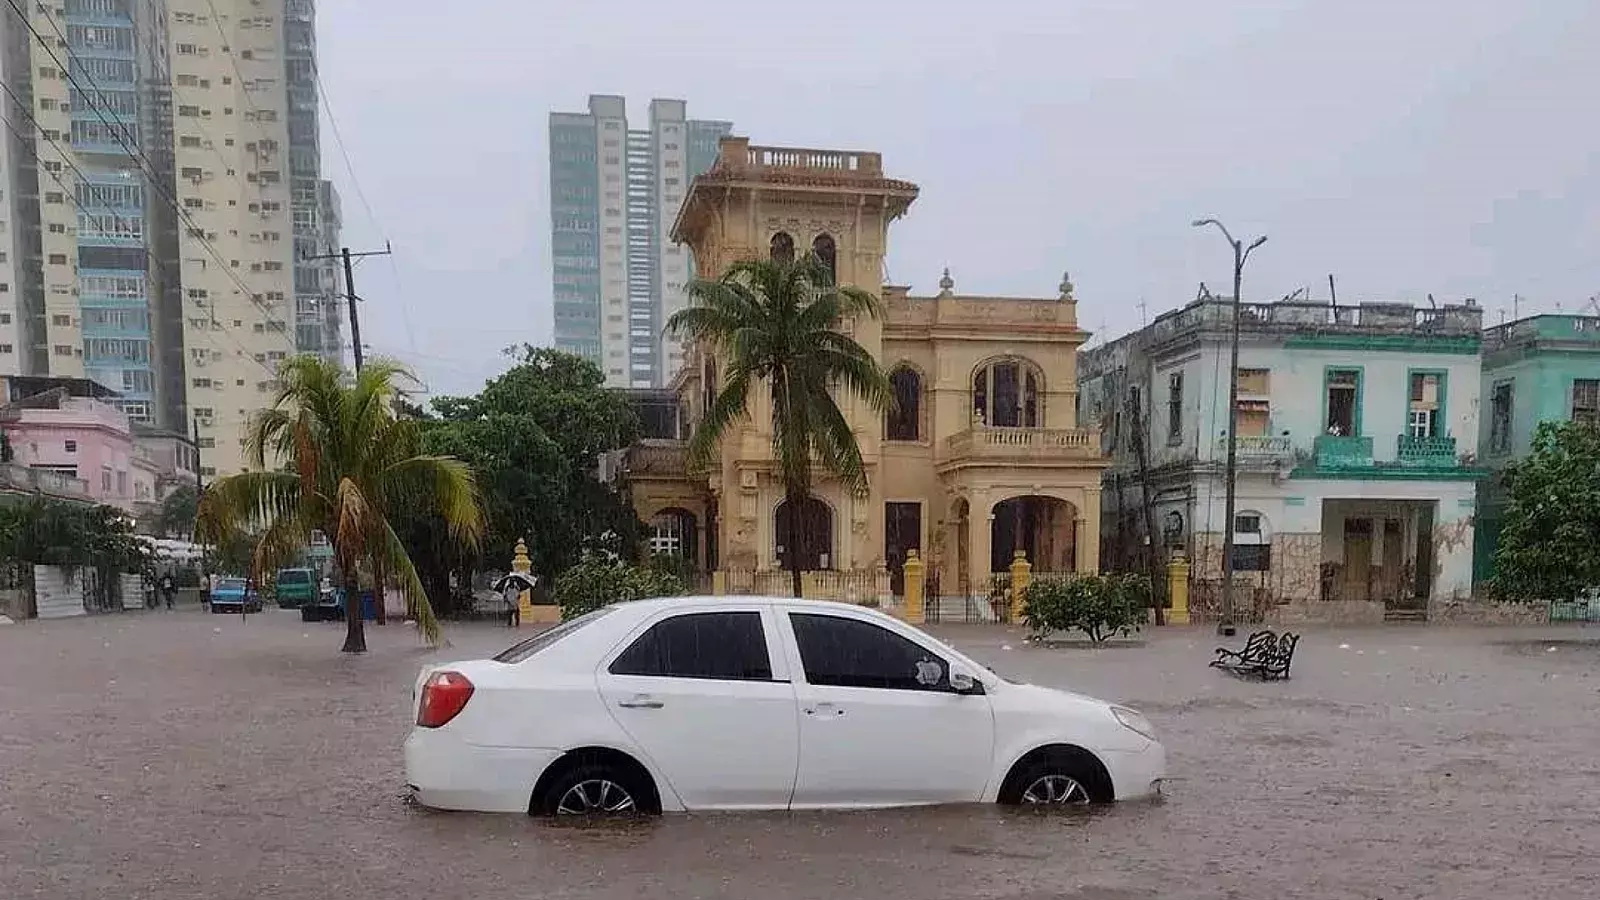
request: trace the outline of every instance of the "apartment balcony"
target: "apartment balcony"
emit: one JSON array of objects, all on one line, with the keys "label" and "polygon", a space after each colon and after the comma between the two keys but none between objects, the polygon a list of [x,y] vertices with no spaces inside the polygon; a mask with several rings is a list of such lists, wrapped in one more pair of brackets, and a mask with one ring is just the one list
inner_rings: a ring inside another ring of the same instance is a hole
[{"label": "apartment balcony", "polygon": [[640,441],[628,450],[626,468],[630,478],[683,478],[688,476],[687,453],[687,442],[656,439],[646,439]]},{"label": "apartment balcony", "polygon": [[[1254,436],[1247,435],[1234,438],[1236,459],[1239,465],[1247,467],[1273,467],[1290,462],[1294,455],[1292,440],[1286,436],[1270,436],[1266,435]],[[1225,459],[1228,447],[1227,437],[1217,439],[1216,455],[1219,460]]]},{"label": "apartment balcony", "polygon": [[1373,439],[1369,437],[1360,437],[1329,435],[1317,435],[1313,445],[1313,458],[1316,469],[1329,470],[1370,469],[1373,465]]},{"label": "apartment balcony", "polygon": [[1459,462],[1455,437],[1419,437],[1403,434],[1398,437],[1396,460],[1401,467],[1414,468],[1446,469],[1457,467]]},{"label": "apartment balcony", "polygon": [[940,462],[942,466],[953,467],[969,465],[1098,461],[1101,457],[1099,434],[1095,429],[1057,429],[1014,427],[977,427],[953,435],[945,440]]},{"label": "apartment balcony", "polygon": [[0,492],[38,494],[64,499],[89,501],[90,497],[88,482],[62,472],[8,463],[0,466]]}]

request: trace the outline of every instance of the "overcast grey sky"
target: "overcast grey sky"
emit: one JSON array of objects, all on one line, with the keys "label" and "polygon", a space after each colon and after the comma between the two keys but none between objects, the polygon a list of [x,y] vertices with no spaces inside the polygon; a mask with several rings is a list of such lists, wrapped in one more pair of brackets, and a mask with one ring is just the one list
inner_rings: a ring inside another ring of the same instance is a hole
[{"label": "overcast grey sky", "polygon": [[1142,298],[1152,315],[1192,300],[1199,280],[1226,292],[1232,260],[1220,236],[1188,227],[1195,216],[1219,216],[1239,235],[1269,234],[1246,274],[1245,299],[1270,301],[1306,284],[1321,299],[1334,272],[1341,301],[1478,297],[1492,323],[1520,292],[1525,312],[1577,309],[1600,290],[1600,7],[1596,0],[1039,0],[868,0],[789,3],[505,0],[388,0],[319,4],[319,63],[339,127],[376,220],[364,210],[326,126],[324,158],[345,199],[346,239],[356,249],[393,240],[396,257],[365,261],[358,271],[365,341],[414,365],[436,393],[468,393],[505,366],[496,349],[514,341],[548,342],[552,333],[546,123],[550,110],[583,110],[589,93],[622,93],[641,120],[651,97],[685,98],[691,117],[727,119],[757,143],[882,151],[889,174],[919,183],[923,195],[891,233],[890,279],[930,294],[947,264],[961,292],[1052,296],[1063,269],[1072,270],[1084,326],[1110,338],[1140,325]]}]

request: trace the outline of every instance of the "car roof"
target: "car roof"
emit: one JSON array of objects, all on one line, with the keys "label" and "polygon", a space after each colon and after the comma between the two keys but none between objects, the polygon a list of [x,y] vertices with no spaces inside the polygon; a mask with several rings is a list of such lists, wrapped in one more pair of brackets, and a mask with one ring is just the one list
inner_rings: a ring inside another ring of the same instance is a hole
[{"label": "car roof", "polygon": [[650,598],[633,601],[622,604],[646,614],[657,610],[710,605],[719,603],[734,604],[800,604],[839,611],[870,611],[882,614],[881,610],[877,610],[857,604],[833,601],[788,597],[737,594],[739,595],[690,595]]}]

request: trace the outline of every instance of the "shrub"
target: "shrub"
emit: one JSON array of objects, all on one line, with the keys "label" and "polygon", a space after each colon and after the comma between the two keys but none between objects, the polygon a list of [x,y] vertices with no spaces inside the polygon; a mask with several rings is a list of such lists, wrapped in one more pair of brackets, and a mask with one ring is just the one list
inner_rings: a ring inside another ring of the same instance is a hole
[{"label": "shrub", "polygon": [[569,568],[557,578],[554,588],[554,600],[561,607],[563,620],[569,619],[613,603],[683,593],[685,584],[675,574],[647,566],[633,566],[592,556]]},{"label": "shrub", "polygon": [[1032,638],[1040,639],[1059,631],[1080,630],[1094,643],[1100,643],[1114,636],[1127,636],[1141,627],[1152,596],[1147,576],[1132,574],[1105,574],[1041,579],[1030,584],[1023,594],[1023,617]]}]

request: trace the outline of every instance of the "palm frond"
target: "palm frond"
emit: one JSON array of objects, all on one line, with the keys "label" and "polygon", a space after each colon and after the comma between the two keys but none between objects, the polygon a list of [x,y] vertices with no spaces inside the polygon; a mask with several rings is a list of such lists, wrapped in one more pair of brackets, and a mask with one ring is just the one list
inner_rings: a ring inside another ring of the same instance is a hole
[{"label": "palm frond", "polygon": [[414,620],[420,634],[432,646],[438,646],[442,639],[442,630],[413,563],[402,541],[386,521],[377,535],[376,555],[381,557],[392,575],[399,583],[406,602],[408,615]]}]

